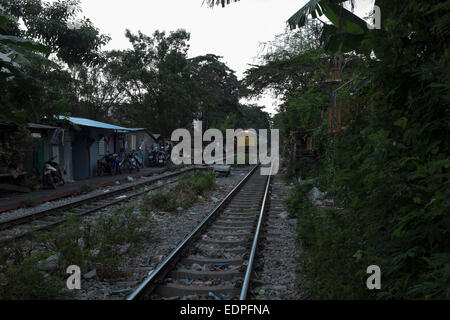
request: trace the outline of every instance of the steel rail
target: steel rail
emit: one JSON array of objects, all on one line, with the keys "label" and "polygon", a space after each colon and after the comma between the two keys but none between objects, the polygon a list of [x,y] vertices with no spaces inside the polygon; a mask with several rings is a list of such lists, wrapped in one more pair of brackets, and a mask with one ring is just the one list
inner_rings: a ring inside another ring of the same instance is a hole
[{"label": "steel rail", "polygon": [[268,198],[271,180],[272,171],[274,166],[272,164],[270,171],[270,173],[267,179],[265,192],[259,216],[257,227],[255,233],[249,258],[246,270],[246,272],[241,291],[240,296],[240,300],[246,300],[248,288],[250,282],[253,269],[253,265],[256,254],[258,243],[259,238],[264,218],[264,215]]},{"label": "steel rail", "polygon": [[237,192],[255,172],[259,167],[259,163],[238,183],[216,207],[209,212],[209,213],[197,226],[169,255],[139,286],[132,294],[127,297],[127,300],[137,300],[149,295],[153,291],[157,284],[157,281],[162,279],[169,272],[171,267],[174,266],[188,246],[207,225],[212,219]]},{"label": "steel rail", "polygon": [[162,179],[166,180],[166,179],[174,177],[192,171],[198,170],[202,170],[204,168],[194,168],[182,169],[182,170],[161,176],[154,177],[147,181],[141,182],[130,186],[126,186],[122,188],[104,193],[95,195],[90,197],[64,204],[54,207],[26,215],[18,217],[14,217],[0,221],[0,230],[4,230],[19,225],[27,223],[31,220],[45,216],[49,215],[53,212],[64,210],[72,209],[94,200],[99,200],[113,196],[122,194],[131,190],[147,185],[153,184]]},{"label": "steel rail", "polygon": [[[163,185],[154,186],[149,189],[132,194],[128,195],[124,198],[114,200],[111,202],[88,209],[80,213],[76,213],[69,217],[82,217],[111,206],[113,206],[123,202],[126,202],[132,199],[142,195],[150,191],[153,191],[164,187],[170,184],[177,183],[178,179],[174,181],[170,181]],[[24,238],[34,232],[38,231],[49,230],[58,226],[62,224],[69,219],[66,217],[61,217],[60,220],[48,223],[42,226],[30,228],[30,230],[24,232],[18,235],[13,236],[9,237],[4,237],[0,238],[0,245],[5,244],[14,240]],[[30,220],[30,222],[37,221],[35,218],[34,220]],[[50,213],[46,216],[51,216],[52,214]],[[0,230],[0,231],[1,232],[7,229]]]},{"label": "steel rail", "polygon": [[[137,184],[84,199],[41,211],[28,215],[17,218],[13,218],[7,221],[0,222],[0,233],[29,223],[33,223],[50,216],[57,216],[57,213],[63,210],[72,210],[87,204],[95,200],[102,200],[132,191],[132,190],[141,188],[144,186],[154,184],[156,181],[165,180],[193,171],[200,170],[208,170],[208,167],[195,167],[157,177],[148,181],[142,182]],[[111,206],[117,205],[123,202],[127,202],[150,191],[156,190],[170,184],[176,183],[178,180],[170,181],[163,185],[152,186],[148,189],[130,194],[123,198],[119,199],[115,199],[105,203],[92,207],[87,208],[80,212],[70,215],[70,217],[82,217]],[[58,226],[69,219],[62,214],[60,219],[52,222],[45,222],[45,224],[40,226],[32,226],[23,232],[13,235],[0,236],[0,245],[6,244],[12,241],[26,237],[34,232],[49,230]]]}]

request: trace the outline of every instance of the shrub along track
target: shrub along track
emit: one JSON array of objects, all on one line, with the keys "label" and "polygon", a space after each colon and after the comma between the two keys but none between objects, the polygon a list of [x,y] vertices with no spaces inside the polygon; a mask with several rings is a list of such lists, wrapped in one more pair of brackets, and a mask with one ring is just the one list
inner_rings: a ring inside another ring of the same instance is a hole
[{"label": "shrub along track", "polygon": [[200,223],[127,299],[131,300],[152,299],[209,299],[224,300],[236,298],[246,299],[251,276],[259,237],[264,218],[264,214],[269,201],[270,181],[270,176],[261,176],[257,165]]},{"label": "shrub along track", "polygon": [[[196,170],[207,170],[207,167],[193,167],[170,173],[163,174],[140,183],[118,189],[67,203],[60,206],[42,210],[29,214],[0,220],[0,243],[5,243],[29,235],[33,232],[43,230],[47,230],[57,226],[67,221],[70,217],[79,216],[84,216],[93,213],[110,206],[116,205],[122,202],[126,202],[148,192],[162,187],[168,183],[176,183],[177,177],[188,172]],[[154,184],[161,180],[170,180],[165,184],[158,184],[149,188],[148,186]]]}]

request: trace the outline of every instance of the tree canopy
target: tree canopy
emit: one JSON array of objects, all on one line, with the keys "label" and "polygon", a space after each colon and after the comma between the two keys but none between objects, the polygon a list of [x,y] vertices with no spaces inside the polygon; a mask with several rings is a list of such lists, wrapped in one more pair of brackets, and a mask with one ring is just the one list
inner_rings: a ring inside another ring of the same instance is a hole
[{"label": "tree canopy", "polygon": [[6,0],[0,0],[0,121],[22,123],[29,121],[39,121],[44,117],[51,117],[55,114],[64,112],[71,95],[70,86],[71,78],[67,71],[63,69],[64,64],[71,66],[94,65],[101,60],[100,47],[108,41],[108,36],[101,35],[88,19],[79,20],[75,27],[75,18],[79,10],[77,1],[62,0],[51,3],[31,0],[10,1]]},{"label": "tree canopy", "polygon": [[[312,81],[303,89],[286,90],[288,84],[280,85],[285,101],[275,119],[276,125],[286,129],[285,134],[307,128],[314,129],[316,167],[301,159],[291,169],[304,179],[310,177],[318,178],[320,189],[328,191],[339,210],[328,210],[311,206],[304,195],[309,185],[298,186],[290,201],[290,212],[298,216],[299,234],[305,245],[303,288],[314,298],[408,298],[449,298],[448,245],[449,201],[449,148],[448,144],[449,102],[448,16],[449,2],[415,0],[407,2],[376,0],[375,4],[380,7],[382,13],[381,30],[367,29],[363,21],[341,6],[343,1],[312,0],[300,9],[289,21],[290,25],[304,28],[312,20],[324,14],[333,25],[324,24],[319,34],[322,41],[322,47],[331,57],[338,56],[342,80],[339,84],[323,86],[323,81]],[[327,126],[327,113],[322,113],[323,122],[313,121],[319,117],[318,109],[321,105],[331,111],[338,107],[347,115],[341,124],[345,129],[330,135]],[[365,269],[370,264],[378,264],[383,271],[383,289],[372,293],[364,287]],[[248,72],[248,80],[255,89],[259,81],[269,83],[273,61],[267,60],[265,64]],[[306,67],[296,62],[298,55],[286,58],[280,57],[278,63],[298,65],[298,73],[302,73]],[[333,62],[315,64],[317,71],[335,66]],[[317,52],[298,49],[302,58],[306,52],[318,57]]]}]

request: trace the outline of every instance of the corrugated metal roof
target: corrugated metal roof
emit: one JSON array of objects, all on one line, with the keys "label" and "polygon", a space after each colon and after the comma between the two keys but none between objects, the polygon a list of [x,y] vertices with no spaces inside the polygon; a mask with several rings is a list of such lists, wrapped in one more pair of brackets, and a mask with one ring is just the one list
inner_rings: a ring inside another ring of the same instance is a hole
[{"label": "corrugated metal roof", "polygon": [[27,126],[28,128],[39,129],[58,129],[58,127],[51,126],[47,125],[38,124],[34,123],[28,123]]},{"label": "corrugated metal roof", "polygon": [[129,131],[144,131],[147,129],[143,128],[128,128]]},{"label": "corrugated metal roof", "polygon": [[74,124],[82,126],[86,126],[91,127],[107,129],[113,130],[128,131],[134,131],[134,129],[131,129],[106,123],[101,122],[88,119],[75,117],[59,116],[59,119],[63,120],[67,120]]}]

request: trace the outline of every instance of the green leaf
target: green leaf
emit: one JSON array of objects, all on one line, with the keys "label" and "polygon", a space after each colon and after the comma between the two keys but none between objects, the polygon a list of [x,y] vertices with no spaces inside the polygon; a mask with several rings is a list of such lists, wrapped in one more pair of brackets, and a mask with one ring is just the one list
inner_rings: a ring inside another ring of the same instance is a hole
[{"label": "green leaf", "polygon": [[348,10],[334,3],[327,1],[323,1],[322,4],[325,9],[324,13],[327,18],[337,27],[341,27],[343,31],[347,33],[354,34],[365,34],[368,30],[366,22]]},{"label": "green leaf", "polygon": [[1,27],[5,26],[8,22],[9,21],[7,17],[3,15],[0,15],[0,27]]},{"label": "green leaf", "polygon": [[290,28],[293,29],[304,26],[307,18],[310,14],[314,18],[324,15],[337,27],[341,27],[341,29],[347,33],[354,34],[364,34],[369,30],[365,21],[346,9],[338,5],[341,2],[345,2],[339,0],[335,1],[325,0],[311,0],[293,15],[288,21]]},{"label": "green leaf", "polygon": [[450,10],[450,1],[446,1],[436,5],[431,9],[424,14],[428,15],[431,14],[439,10],[444,10],[442,11],[449,10]]},{"label": "green leaf", "polygon": [[323,14],[322,0],[311,0],[299,10],[290,18],[289,17],[288,23],[291,29],[295,29],[298,25],[298,27],[302,27],[305,25],[306,19],[310,14],[313,15],[314,18]]},{"label": "green leaf", "polygon": [[24,39],[18,37],[12,36],[0,35],[0,43],[8,45],[8,44],[12,44],[29,50],[36,51],[46,54],[50,54],[51,52],[51,48],[35,42],[30,40]]},{"label": "green leaf", "polygon": [[18,69],[11,63],[15,63],[19,65],[24,65],[29,66],[33,64],[43,65],[54,68],[58,68],[58,65],[52,61],[41,55],[19,46],[11,45],[7,46],[0,43],[0,52],[6,52],[8,58],[12,60],[4,59],[0,59],[0,63],[2,61],[8,64],[8,69],[12,72],[11,68]]},{"label": "green leaf", "polygon": [[401,167],[406,166],[404,165],[410,161],[412,161],[419,162],[420,164],[420,159],[417,157],[408,157],[404,159],[403,158],[400,162],[400,165]]},{"label": "green leaf", "polygon": [[401,129],[405,129],[408,122],[408,119],[405,117],[403,117],[394,122],[394,125],[403,128]]},{"label": "green leaf", "polygon": [[325,24],[323,30],[321,37],[325,49],[330,52],[337,53],[344,53],[352,51],[357,51],[360,49],[362,41],[365,39],[365,34],[352,34],[340,31],[333,25]]},{"label": "green leaf", "polygon": [[414,197],[413,200],[414,203],[419,204],[420,204],[422,200],[421,199],[420,197]]}]

